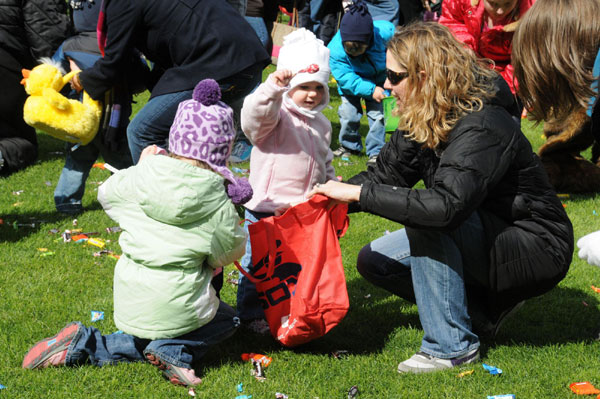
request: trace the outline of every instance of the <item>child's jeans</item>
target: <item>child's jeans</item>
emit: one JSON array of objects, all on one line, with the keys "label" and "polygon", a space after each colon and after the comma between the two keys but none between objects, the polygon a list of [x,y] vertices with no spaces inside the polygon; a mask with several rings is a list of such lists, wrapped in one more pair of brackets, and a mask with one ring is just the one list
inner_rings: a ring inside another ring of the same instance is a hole
[{"label": "child's jeans", "polygon": [[93,327],[86,327],[79,323],[81,327],[68,348],[65,364],[69,366],[80,365],[88,363],[98,366],[123,362],[145,361],[145,354],[150,353],[177,367],[192,369],[194,363],[204,356],[210,347],[231,336],[239,325],[239,320],[235,315],[235,310],[225,303],[221,302],[215,317],[207,324],[193,331],[176,338],[153,340],[138,338],[129,334],[118,333],[102,336],[99,330]]},{"label": "child's jeans", "polygon": [[[338,113],[340,120],[339,144],[345,148],[352,151],[361,152],[363,147],[359,131],[360,123],[363,113],[361,102],[361,97],[355,96],[341,96],[342,103],[339,105]],[[383,109],[383,104],[372,99],[365,98],[366,111],[369,125],[369,131],[365,140],[366,154],[369,158],[378,155],[385,142],[385,131]]]},{"label": "child's jeans", "polygon": [[118,169],[122,169],[130,167],[132,163],[131,155],[128,148],[125,135],[122,137],[121,142],[117,151],[111,151],[103,144],[101,135],[97,134],[91,142],[72,151],[74,144],[68,142],[65,148],[66,156],[66,160],[56,187],[54,193],[54,199],[56,208],[59,212],[71,214],[79,213],[83,211],[82,200],[84,193],[86,180],[93,165],[97,160],[99,155],[102,155],[104,161]]},{"label": "child's jeans", "polygon": [[[237,308],[238,316],[242,321],[246,321],[256,319],[265,318],[264,312],[259,302],[255,284],[247,279],[243,274],[239,273],[237,297]],[[249,224],[253,223],[261,219],[275,215],[272,213],[263,213],[246,210],[244,228],[247,234],[249,234],[248,229]],[[249,272],[251,271],[252,261],[251,241],[249,238],[246,243],[246,251],[240,262],[243,269]]]}]

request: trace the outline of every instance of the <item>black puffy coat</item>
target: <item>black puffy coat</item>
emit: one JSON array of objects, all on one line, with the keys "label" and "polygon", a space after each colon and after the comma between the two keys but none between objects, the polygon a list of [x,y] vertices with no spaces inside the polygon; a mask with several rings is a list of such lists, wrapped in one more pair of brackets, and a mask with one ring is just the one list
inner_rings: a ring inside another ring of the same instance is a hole
[{"label": "black puffy coat", "polygon": [[[349,180],[353,184],[362,184],[359,206],[361,211],[372,213],[417,229],[454,230],[476,210],[479,214],[484,226],[490,259],[489,281],[485,288],[487,299],[502,309],[521,300],[544,293],[556,285],[567,273],[572,257],[574,245],[572,225],[545,172],[526,137],[508,111],[514,106],[514,100],[507,85],[498,78],[498,90],[495,96],[486,103],[481,111],[470,113],[459,120],[449,135],[447,142],[436,152],[404,137],[404,132],[397,130],[379,154],[377,165]],[[425,182],[426,189],[411,189],[421,179]]]},{"label": "black puffy coat", "polygon": [[27,68],[32,68],[40,57],[50,57],[59,46],[72,32],[72,25],[68,11],[67,3],[63,0],[0,0],[0,47],[7,51]]}]

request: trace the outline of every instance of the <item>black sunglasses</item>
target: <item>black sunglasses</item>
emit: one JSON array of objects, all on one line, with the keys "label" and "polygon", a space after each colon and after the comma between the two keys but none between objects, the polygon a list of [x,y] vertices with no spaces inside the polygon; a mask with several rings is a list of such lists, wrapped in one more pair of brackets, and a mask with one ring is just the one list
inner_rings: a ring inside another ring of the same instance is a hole
[{"label": "black sunglasses", "polygon": [[403,80],[409,76],[408,72],[397,72],[386,68],[386,76],[392,85],[397,85]]}]

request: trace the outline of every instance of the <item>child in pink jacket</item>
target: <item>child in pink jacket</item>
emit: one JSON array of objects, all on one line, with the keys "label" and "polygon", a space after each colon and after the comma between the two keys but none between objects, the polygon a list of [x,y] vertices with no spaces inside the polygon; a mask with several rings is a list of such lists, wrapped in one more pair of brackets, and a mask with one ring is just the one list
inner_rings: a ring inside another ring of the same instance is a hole
[{"label": "child in pink jacket", "polygon": [[[313,186],[336,178],[332,163],[333,155],[330,149],[332,124],[321,112],[329,104],[329,49],[310,32],[304,29],[299,29],[285,37],[278,59],[278,67],[255,92],[246,97],[241,113],[242,130],[253,145],[250,163],[250,183],[254,193],[252,198],[246,205],[246,226],[262,218],[281,214],[292,205],[305,201]],[[240,274],[237,297],[237,311],[242,322],[256,332],[267,334],[269,330],[253,284]],[[251,247],[249,239],[241,263],[245,270],[251,269]]]}]

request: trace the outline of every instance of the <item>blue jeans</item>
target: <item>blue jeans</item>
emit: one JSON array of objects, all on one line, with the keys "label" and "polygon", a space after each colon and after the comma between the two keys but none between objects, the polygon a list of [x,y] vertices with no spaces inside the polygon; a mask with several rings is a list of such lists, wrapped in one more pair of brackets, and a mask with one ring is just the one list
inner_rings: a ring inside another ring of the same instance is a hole
[{"label": "blue jeans", "polygon": [[86,327],[81,324],[79,330],[68,348],[65,363],[68,366],[82,365],[87,363],[98,366],[127,362],[145,361],[145,354],[149,353],[154,354],[169,363],[178,367],[190,369],[208,350],[212,346],[231,336],[239,325],[239,320],[235,315],[235,311],[227,304],[221,302],[215,317],[207,324],[193,331],[176,338],[155,340],[142,339],[128,334],[118,333],[102,336],[99,330],[93,327]]},{"label": "blue jeans", "polygon": [[[339,105],[338,114],[340,121],[339,144],[349,150],[360,152],[363,147],[359,131],[360,123],[363,113],[361,103],[361,97],[355,96],[341,96],[342,103]],[[369,131],[365,140],[366,154],[369,158],[378,154],[385,143],[385,131],[383,109],[382,103],[378,102],[371,98],[364,98],[365,102],[369,127]]]},{"label": "blue jeans", "polygon": [[[143,108],[138,112],[130,123],[127,130],[127,136],[133,162],[136,164],[143,149],[153,144],[168,150],[168,139],[170,128],[174,120],[179,103],[192,98],[193,89],[179,92],[165,94],[151,98]],[[243,99],[260,83],[262,76],[262,64],[256,64],[232,76],[218,81],[221,91],[221,100],[230,106],[234,112],[234,124],[239,127],[239,117]]]},{"label": "blue jeans", "polygon": [[65,148],[66,156],[66,160],[56,187],[54,193],[54,199],[56,208],[59,212],[73,214],[78,213],[83,211],[82,203],[85,187],[85,183],[88,177],[90,170],[100,154],[105,159],[103,160],[118,169],[127,168],[132,165],[131,155],[124,136],[117,151],[111,151],[102,143],[102,139],[99,133],[91,142],[84,146],[83,145],[72,151],[74,144],[68,142]]},{"label": "blue jeans", "polygon": [[398,0],[367,0],[366,3],[373,20],[385,20],[391,22],[395,25],[398,25],[399,21],[399,11],[400,9]]},{"label": "blue jeans", "polygon": [[247,21],[256,33],[262,44],[266,47],[268,43],[270,37],[268,32],[264,21],[262,17],[257,17],[245,16],[246,21]]},{"label": "blue jeans", "polygon": [[409,228],[399,230],[375,240],[361,250],[358,257],[357,266],[359,273],[370,282],[406,299],[417,304],[421,323],[424,333],[421,345],[421,351],[439,358],[453,358],[461,356],[479,347],[479,339],[472,331],[466,295],[466,283],[483,285],[487,278],[489,267],[488,254],[485,250],[485,233],[478,213],[473,213],[460,227],[450,232],[431,231]]},{"label": "blue jeans", "polygon": [[[242,321],[246,321],[265,317],[264,312],[258,298],[255,284],[247,279],[243,274],[239,273],[238,281],[237,300],[237,312],[238,316]],[[272,216],[272,213],[263,213],[246,210],[244,228],[248,235],[248,225],[261,219]],[[246,251],[240,263],[245,271],[250,272],[252,265],[252,259],[251,242],[249,238],[246,243]]]}]

